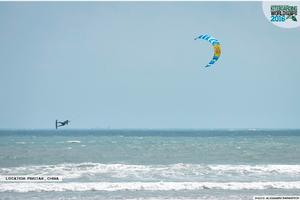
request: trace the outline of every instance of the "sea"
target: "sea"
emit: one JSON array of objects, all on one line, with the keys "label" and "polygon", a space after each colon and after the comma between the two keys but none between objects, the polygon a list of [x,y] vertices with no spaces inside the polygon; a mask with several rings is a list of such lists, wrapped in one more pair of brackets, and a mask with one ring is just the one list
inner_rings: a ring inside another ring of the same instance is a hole
[{"label": "sea", "polygon": [[[72,200],[125,199],[138,200],[151,199],[198,199],[223,200],[252,199],[257,196],[300,196],[300,130],[261,130],[257,129],[241,130],[157,130],[148,129],[144,130],[0,130],[0,199],[7,200],[68,199]],[[19,177],[17,176],[34,177],[61,177],[60,181],[23,181],[17,180],[7,181],[6,177]]]}]

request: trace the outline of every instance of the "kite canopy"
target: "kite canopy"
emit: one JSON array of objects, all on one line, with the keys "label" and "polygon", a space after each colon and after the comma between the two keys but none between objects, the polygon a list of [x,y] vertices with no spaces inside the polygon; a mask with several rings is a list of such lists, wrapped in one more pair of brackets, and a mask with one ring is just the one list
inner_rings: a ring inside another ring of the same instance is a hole
[{"label": "kite canopy", "polygon": [[217,39],[212,37],[212,36],[206,34],[204,35],[200,35],[199,37],[195,38],[195,40],[200,39],[206,40],[212,44],[214,49],[214,54],[212,60],[204,67],[208,67],[214,64],[219,58],[221,54],[221,48],[220,43]]}]

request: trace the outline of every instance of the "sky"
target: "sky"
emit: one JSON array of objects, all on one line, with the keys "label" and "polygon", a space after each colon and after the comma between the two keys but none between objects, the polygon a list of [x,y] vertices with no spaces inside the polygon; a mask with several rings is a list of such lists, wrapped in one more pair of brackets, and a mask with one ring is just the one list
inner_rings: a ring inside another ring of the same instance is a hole
[{"label": "sky", "polygon": [[[211,129],[234,128],[281,128],[296,129],[300,128],[300,62],[299,58],[300,28],[286,29],[272,25],[264,16],[261,2],[0,2],[0,129],[53,129],[55,119],[62,120],[69,119],[72,123],[64,129],[132,129]],[[222,55],[215,65],[209,68],[203,68],[211,60],[213,52],[212,47],[207,41],[193,40],[201,34],[209,34],[217,38],[222,46]]]}]

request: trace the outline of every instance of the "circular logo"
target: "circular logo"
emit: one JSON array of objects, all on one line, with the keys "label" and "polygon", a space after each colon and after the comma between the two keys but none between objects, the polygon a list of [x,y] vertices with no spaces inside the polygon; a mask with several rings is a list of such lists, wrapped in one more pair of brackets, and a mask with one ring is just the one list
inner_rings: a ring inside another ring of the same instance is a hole
[{"label": "circular logo", "polygon": [[297,2],[289,1],[282,2],[278,1],[270,1],[268,2],[263,2],[262,5],[264,13],[268,21],[275,25],[279,27],[286,28],[293,28],[300,27],[300,16],[298,12],[299,12],[300,6],[300,1]]}]

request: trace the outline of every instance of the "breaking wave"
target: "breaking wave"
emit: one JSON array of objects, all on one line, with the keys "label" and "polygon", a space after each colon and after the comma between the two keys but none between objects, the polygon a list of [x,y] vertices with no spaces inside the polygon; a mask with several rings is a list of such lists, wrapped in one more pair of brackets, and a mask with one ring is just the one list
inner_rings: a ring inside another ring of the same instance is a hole
[{"label": "breaking wave", "polygon": [[71,179],[84,178],[95,181],[177,181],[203,181],[220,180],[221,177],[224,180],[242,180],[260,180],[263,176],[267,181],[269,180],[274,181],[274,177],[279,177],[278,180],[282,181],[291,180],[296,181],[300,179],[300,165],[211,165],[189,164],[182,164],[182,163],[167,165],[140,165],[118,164],[85,163],[74,164],[68,163],[63,164],[53,165],[41,165],[17,167],[5,168],[0,168],[0,176],[13,175],[38,175],[49,176],[53,175],[57,176],[61,176],[65,179]]},{"label": "breaking wave", "polygon": [[0,183],[0,192],[43,192],[56,191],[60,192],[67,191],[141,191],[165,191],[196,190],[208,189],[241,190],[249,190],[254,189],[258,190],[265,189],[300,189],[300,180],[295,182],[94,182],[82,183],[78,182],[62,183]]}]

